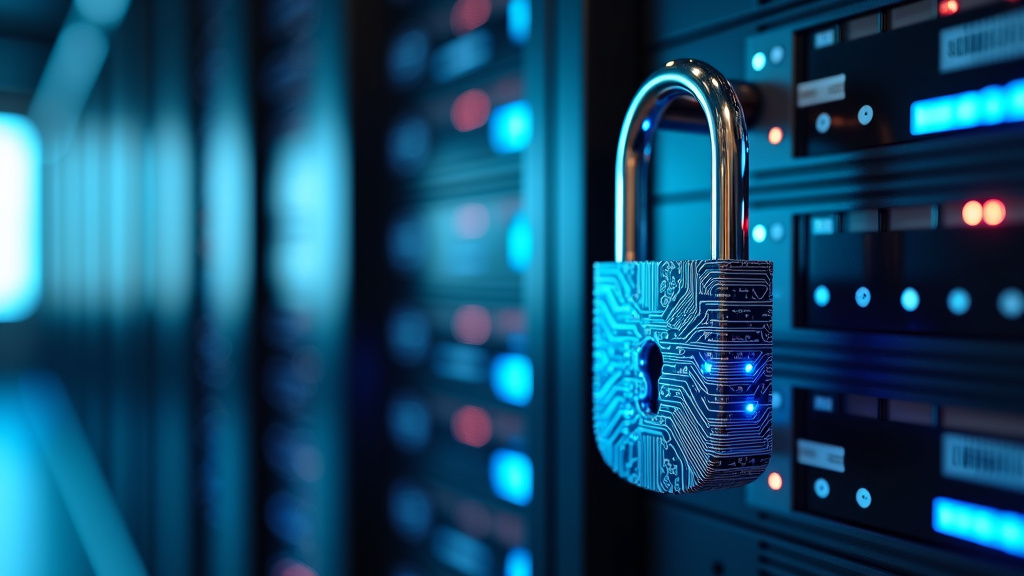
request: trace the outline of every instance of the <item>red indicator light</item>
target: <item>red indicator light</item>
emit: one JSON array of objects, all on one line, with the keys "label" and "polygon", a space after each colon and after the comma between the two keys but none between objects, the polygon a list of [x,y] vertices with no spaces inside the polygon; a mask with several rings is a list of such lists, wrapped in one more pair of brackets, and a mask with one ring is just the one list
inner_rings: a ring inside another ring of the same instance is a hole
[{"label": "red indicator light", "polygon": [[781,143],[784,135],[782,129],[777,126],[773,127],[769,130],[768,137],[769,142],[773,145],[777,145]]},{"label": "red indicator light", "polygon": [[452,319],[451,326],[453,337],[460,343],[472,345],[481,345],[486,343],[491,336],[492,324],[489,311],[484,307],[477,305],[464,305],[456,309]]},{"label": "red indicator light", "polygon": [[956,14],[959,10],[960,6],[958,0],[941,0],[938,5],[938,11],[940,16],[944,17]]},{"label": "red indicator light", "polygon": [[1002,201],[995,199],[990,199],[985,202],[983,206],[983,219],[986,224],[990,226],[996,226],[1000,224],[1005,220],[1006,214],[1006,207]]},{"label": "red indicator light", "polygon": [[489,20],[492,10],[491,0],[457,0],[452,9],[450,17],[450,23],[452,31],[456,36],[464,34],[483,25]]},{"label": "red indicator light", "polygon": [[981,203],[975,200],[971,200],[964,205],[962,211],[963,222],[969,226],[976,226],[982,222],[983,218],[983,208]]},{"label": "red indicator light", "polygon": [[782,475],[777,472],[773,472],[768,475],[767,480],[769,488],[774,491],[778,491],[782,489],[783,483]]},{"label": "red indicator light", "polygon": [[485,409],[471,405],[467,405],[458,409],[451,417],[451,433],[455,440],[468,446],[478,448],[487,444],[492,439],[492,423],[490,415]]},{"label": "red indicator light", "polygon": [[460,132],[468,132],[480,128],[486,124],[491,112],[491,102],[487,93],[482,90],[474,88],[465,91],[454,100],[450,112],[450,117],[453,127]]}]

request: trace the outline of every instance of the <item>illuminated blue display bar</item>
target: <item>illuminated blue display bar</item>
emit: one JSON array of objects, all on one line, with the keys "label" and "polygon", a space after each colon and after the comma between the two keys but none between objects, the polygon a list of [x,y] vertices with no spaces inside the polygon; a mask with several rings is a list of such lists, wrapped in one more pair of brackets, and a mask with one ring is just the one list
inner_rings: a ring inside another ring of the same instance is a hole
[{"label": "illuminated blue display bar", "polygon": [[1004,510],[944,497],[937,497],[933,499],[932,514],[932,527],[935,532],[1019,557],[1024,558],[1024,513]]},{"label": "illuminated blue display bar", "polygon": [[976,128],[1024,121],[1024,77],[1001,86],[993,85],[977,90],[935,97],[916,101],[911,104],[910,113],[910,133],[915,136]]}]

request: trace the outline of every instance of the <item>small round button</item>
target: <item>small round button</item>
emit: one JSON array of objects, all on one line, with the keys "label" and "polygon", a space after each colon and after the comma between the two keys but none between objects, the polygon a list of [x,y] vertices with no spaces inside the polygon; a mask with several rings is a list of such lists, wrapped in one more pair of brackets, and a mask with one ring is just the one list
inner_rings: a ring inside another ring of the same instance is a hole
[{"label": "small round button", "polygon": [[815,494],[818,498],[822,499],[826,499],[830,494],[830,484],[826,479],[819,477],[814,481],[813,488]]},{"label": "small round button", "polygon": [[859,109],[857,117],[860,124],[866,126],[872,121],[873,117],[873,108],[869,105],[864,105]]},{"label": "small round button", "polygon": [[871,294],[870,290],[866,287],[862,286],[863,287],[858,288],[855,294],[855,300],[858,306],[862,308],[866,308],[870,304],[871,298]]},{"label": "small round button", "polygon": [[768,54],[769,61],[774,65],[778,65],[784,60],[785,54],[785,49],[780,45],[774,45],[770,50]]},{"label": "small round button", "polygon": [[871,506],[872,500],[871,493],[867,489],[862,487],[857,490],[855,497],[857,505],[863,509],[866,509]]},{"label": "small round button", "polygon": [[821,112],[816,118],[815,123],[815,127],[816,131],[820,134],[825,134],[830,130],[831,126],[831,116],[826,112]]}]

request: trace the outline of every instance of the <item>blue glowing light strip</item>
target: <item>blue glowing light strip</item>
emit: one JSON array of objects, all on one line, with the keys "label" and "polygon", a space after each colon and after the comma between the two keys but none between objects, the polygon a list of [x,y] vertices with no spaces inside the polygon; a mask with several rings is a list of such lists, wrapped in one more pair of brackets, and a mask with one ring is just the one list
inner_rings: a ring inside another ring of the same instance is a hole
[{"label": "blue glowing light strip", "polygon": [[910,133],[915,136],[976,128],[1024,121],[1024,78],[1012,81],[1005,85],[992,85],[981,89],[919,100],[912,103],[910,109]]},{"label": "blue glowing light strip", "polygon": [[935,532],[1019,557],[1024,558],[1024,513],[998,509],[945,497],[935,497],[932,503],[932,527]]}]

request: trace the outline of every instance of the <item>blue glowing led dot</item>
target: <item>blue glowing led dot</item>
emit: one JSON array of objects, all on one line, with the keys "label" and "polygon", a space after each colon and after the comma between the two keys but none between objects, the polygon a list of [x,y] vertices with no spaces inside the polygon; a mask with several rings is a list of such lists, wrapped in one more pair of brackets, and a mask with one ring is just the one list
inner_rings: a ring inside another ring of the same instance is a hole
[{"label": "blue glowing led dot", "polygon": [[702,367],[703,372],[708,373],[710,373],[712,369],[712,364],[709,362],[704,362],[704,363]]},{"label": "blue glowing led dot", "polygon": [[753,412],[755,408],[755,404],[751,403],[747,403],[745,407],[746,412],[751,413]]},{"label": "blue glowing led dot", "polygon": [[762,51],[757,51],[753,56],[751,60],[751,64],[752,68],[755,72],[759,72],[763,70],[766,66],[767,62],[767,58],[766,54]]},{"label": "blue glowing led dot", "polygon": [[813,299],[815,304],[819,307],[825,307],[830,303],[831,297],[830,291],[826,285],[818,285],[813,292]]},{"label": "blue glowing led dot", "polygon": [[914,312],[919,308],[921,301],[919,293],[914,287],[907,287],[902,291],[900,298],[900,303],[903,309],[908,312]]},{"label": "blue glowing led dot", "polygon": [[532,460],[527,454],[517,451],[506,449],[497,449],[491,454],[488,467],[488,476],[491,489],[498,498],[520,506],[526,506],[532,501],[534,490],[534,468]]},{"label": "blue glowing led dot", "polygon": [[753,368],[753,366],[751,363],[747,363],[745,366],[745,372],[748,373],[752,372]]},{"label": "blue glowing led dot", "polygon": [[532,141],[534,116],[532,106],[526,100],[517,100],[494,108],[488,124],[488,137],[490,146],[496,154],[507,154],[519,152],[527,148]]},{"label": "blue glowing led dot", "polygon": [[504,565],[504,576],[533,576],[533,560],[532,553],[529,549],[521,547],[517,547],[509,550],[505,558]]},{"label": "blue glowing led dot", "polygon": [[768,231],[766,227],[761,224],[756,224],[751,230],[751,239],[756,243],[763,243],[767,238]]},{"label": "blue glowing led dot", "polygon": [[951,314],[958,316],[963,316],[969,311],[972,305],[972,298],[970,292],[962,287],[955,287],[948,292],[946,303],[947,307]]},{"label": "blue glowing led dot", "polygon": [[497,399],[509,404],[522,407],[531,403],[534,390],[534,369],[532,361],[529,356],[517,353],[499,353],[493,359],[490,368],[490,384],[492,391]]},{"label": "blue glowing led dot", "polygon": [[642,122],[641,126],[642,130],[646,132],[650,129],[651,125],[650,119],[646,119]]},{"label": "blue glowing led dot", "polygon": [[509,224],[506,236],[506,259],[508,267],[513,271],[522,273],[528,270],[532,261],[533,249],[533,240],[532,227],[525,213],[519,212],[514,215]]},{"label": "blue glowing led dot", "polygon": [[532,4],[530,0],[510,0],[506,7],[506,32],[510,41],[518,45],[523,45],[530,39],[532,30]]}]

